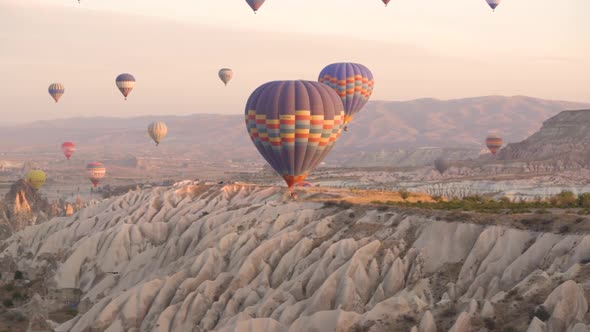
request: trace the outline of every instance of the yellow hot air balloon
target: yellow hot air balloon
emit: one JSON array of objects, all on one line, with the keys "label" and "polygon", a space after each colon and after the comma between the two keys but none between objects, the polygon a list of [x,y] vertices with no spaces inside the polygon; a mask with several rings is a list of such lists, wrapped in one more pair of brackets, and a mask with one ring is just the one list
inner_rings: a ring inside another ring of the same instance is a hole
[{"label": "yellow hot air balloon", "polygon": [[163,122],[158,121],[151,123],[148,127],[148,132],[151,138],[155,141],[156,145],[157,146],[164,138],[167,134],[167,127],[165,123]]},{"label": "yellow hot air balloon", "polygon": [[45,184],[46,180],[46,175],[44,171],[40,170],[32,170],[27,173],[26,178],[26,179],[34,189],[38,190]]}]

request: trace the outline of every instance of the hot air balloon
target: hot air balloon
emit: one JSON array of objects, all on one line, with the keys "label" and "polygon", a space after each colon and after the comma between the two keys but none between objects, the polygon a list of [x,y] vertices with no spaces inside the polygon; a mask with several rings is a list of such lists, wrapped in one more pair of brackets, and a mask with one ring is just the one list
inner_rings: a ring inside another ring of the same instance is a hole
[{"label": "hot air balloon", "polygon": [[344,115],[343,105],[336,93],[326,85],[317,82],[303,81],[274,81],[262,85],[255,90],[248,99],[245,110],[246,126],[251,139],[260,153],[273,169],[284,178],[289,188],[293,187],[295,183],[303,181],[308,174],[323,160],[332,149],[342,130]]},{"label": "hot air balloon", "polygon": [[158,121],[151,123],[148,127],[148,133],[152,139],[153,139],[156,144],[157,147],[161,141],[167,134],[167,127],[165,123],[163,122]]},{"label": "hot air balloon", "polygon": [[501,0],[486,0],[487,4],[493,9],[494,12],[495,10],[495,8],[500,4]]},{"label": "hot air balloon", "polygon": [[117,76],[116,80],[116,84],[118,88],[124,96],[126,101],[129,94],[130,94],[133,89],[135,85],[135,79],[133,75],[126,73],[124,73]]},{"label": "hot air balloon", "polygon": [[34,189],[38,190],[45,184],[46,180],[46,175],[44,171],[40,170],[30,170],[26,175],[26,180]]},{"label": "hot air balloon", "polygon": [[254,12],[255,14],[261,6],[262,6],[265,1],[266,0],[246,0],[246,1],[250,7],[251,7]]},{"label": "hot air balloon", "polygon": [[227,68],[223,68],[219,70],[218,75],[219,77],[223,82],[226,86],[233,77],[233,72],[231,69]]},{"label": "hot air balloon", "polygon": [[64,142],[61,146],[62,151],[66,158],[69,160],[75,151],[76,149],[75,144],[72,142]]},{"label": "hot air balloon", "polygon": [[503,139],[496,134],[490,134],[486,139],[486,144],[491,153],[494,155],[499,151],[503,144]]},{"label": "hot air balloon", "polygon": [[59,83],[53,83],[49,85],[48,91],[51,96],[55,101],[55,103],[57,103],[64,93],[65,91],[63,84]]},{"label": "hot air balloon", "polygon": [[94,187],[97,187],[100,181],[100,180],[104,178],[106,173],[106,169],[102,163],[98,162],[92,162],[88,164],[86,168],[88,176]]},{"label": "hot air balloon", "polygon": [[449,169],[451,165],[450,164],[448,160],[442,157],[438,157],[434,162],[435,169],[442,175],[445,171]]},{"label": "hot air balloon", "polygon": [[386,7],[390,1],[391,0],[382,0],[385,5]]},{"label": "hot air balloon", "polygon": [[344,105],[345,115],[344,123],[345,127],[344,130],[347,131],[346,125],[351,121],[354,115],[360,111],[367,102],[372,94],[374,82],[372,74],[368,68],[360,64],[352,63],[335,63],[327,66],[322,70],[319,76],[319,82],[326,84],[336,91],[340,97]]}]

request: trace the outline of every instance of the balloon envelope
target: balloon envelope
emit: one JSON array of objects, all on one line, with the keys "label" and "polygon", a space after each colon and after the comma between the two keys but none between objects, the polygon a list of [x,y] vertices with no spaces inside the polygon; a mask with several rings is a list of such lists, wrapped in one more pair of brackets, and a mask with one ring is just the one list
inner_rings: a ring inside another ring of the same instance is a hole
[{"label": "balloon envelope", "polygon": [[56,103],[58,102],[65,92],[65,89],[62,83],[53,83],[49,85],[48,91],[49,93]]},{"label": "balloon envelope", "polygon": [[46,180],[46,175],[44,171],[40,170],[30,170],[26,175],[26,179],[29,183],[34,189],[38,190],[45,184]]},{"label": "balloon envelope", "polygon": [[390,1],[391,0],[382,0],[385,5],[386,7]]},{"label": "balloon envelope", "polygon": [[437,158],[434,162],[434,165],[436,169],[441,175],[445,173],[444,172],[450,168],[450,164],[448,160],[444,158],[440,157],[441,158]]},{"label": "balloon envelope", "polygon": [[258,10],[262,5],[265,1],[266,0],[245,0],[255,13],[258,11]]},{"label": "balloon envelope", "polygon": [[486,145],[492,154],[495,155],[499,151],[503,144],[503,139],[499,136],[496,134],[490,134],[486,139]]},{"label": "balloon envelope", "polygon": [[88,177],[94,186],[95,187],[99,184],[100,180],[104,178],[106,174],[106,169],[102,163],[98,162],[92,162],[88,164],[87,165],[86,169],[87,171]]},{"label": "balloon envelope", "polygon": [[487,3],[494,11],[496,7],[500,4],[501,0],[486,0]]},{"label": "balloon envelope", "polygon": [[126,99],[133,89],[135,85],[135,79],[133,75],[127,73],[123,73],[123,74],[118,75],[116,79],[116,84],[118,88]]},{"label": "balloon envelope", "polygon": [[247,130],[251,139],[260,153],[273,169],[284,178],[288,186],[292,188],[295,183],[303,181],[308,174],[324,159],[331,150],[342,131],[344,112],[342,104],[337,94],[327,86],[317,82],[303,81],[275,81],[264,84],[256,89],[248,99],[245,110],[246,124]]},{"label": "balloon envelope", "polygon": [[226,86],[233,77],[233,72],[231,69],[227,68],[223,68],[219,70],[218,75],[219,77]]},{"label": "balloon envelope", "polygon": [[65,157],[69,160],[75,151],[76,149],[75,144],[72,142],[64,142],[61,146],[62,151]]},{"label": "balloon envelope", "polygon": [[148,127],[148,133],[153,140],[158,146],[161,141],[167,134],[168,129],[167,128],[166,124],[163,122],[158,121],[151,123]]},{"label": "balloon envelope", "polygon": [[374,82],[373,76],[369,69],[363,65],[354,63],[335,63],[327,66],[322,70],[319,76],[319,82],[327,85],[337,92],[341,99],[344,106],[345,116],[344,125],[348,124],[354,115],[360,111],[367,102],[372,94]]}]

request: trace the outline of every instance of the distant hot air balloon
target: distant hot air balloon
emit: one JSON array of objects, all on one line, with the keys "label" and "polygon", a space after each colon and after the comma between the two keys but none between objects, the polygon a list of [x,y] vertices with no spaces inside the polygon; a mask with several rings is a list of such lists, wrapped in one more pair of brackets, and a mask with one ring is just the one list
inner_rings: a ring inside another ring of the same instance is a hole
[{"label": "distant hot air balloon", "polygon": [[106,173],[106,169],[102,163],[98,162],[92,162],[88,164],[87,165],[86,169],[87,171],[88,177],[94,186],[95,187],[97,187],[100,181],[100,180],[104,178]]},{"label": "distant hot air balloon", "polygon": [[445,173],[445,171],[449,169],[451,165],[450,164],[448,160],[442,157],[438,157],[434,162],[435,169],[441,174],[441,175]]},{"label": "distant hot air balloon", "polygon": [[231,69],[227,68],[223,68],[219,70],[218,75],[219,77],[223,82],[226,86],[233,77],[233,72]]},{"label": "distant hot air balloon", "polygon": [[124,73],[117,76],[116,80],[116,84],[118,88],[124,96],[126,101],[129,94],[130,94],[133,89],[135,85],[135,79],[133,75],[126,73]]},{"label": "distant hot air balloon", "polygon": [[63,84],[59,83],[53,83],[49,85],[48,91],[51,96],[55,101],[55,103],[57,103],[64,93],[65,91]]},{"label": "distant hot air balloon", "polygon": [[163,122],[158,121],[151,123],[148,127],[148,133],[152,139],[153,139],[157,146],[166,135],[168,130],[166,124]]},{"label": "distant hot air balloon", "polygon": [[261,6],[262,6],[265,1],[266,0],[246,0],[246,1],[250,7],[251,7],[254,12],[255,14]]},{"label": "distant hot air balloon", "polygon": [[493,9],[494,12],[495,10],[495,8],[500,4],[501,0],[486,0],[487,4]]},{"label": "distant hot air balloon", "polygon": [[283,177],[290,189],[295,183],[303,181],[308,174],[323,160],[332,149],[342,130],[344,115],[343,106],[337,94],[331,89],[325,85],[317,82],[303,81],[275,81],[264,84],[256,89],[248,99],[245,110],[246,126],[251,139],[260,153],[275,171]]},{"label": "distant hot air balloon", "polygon": [[76,149],[75,144],[72,142],[64,142],[61,146],[62,151],[66,158],[69,160],[75,151]]},{"label": "distant hot air balloon", "polygon": [[382,0],[385,5],[386,7],[390,1],[391,0]]},{"label": "distant hot air balloon", "polygon": [[363,65],[354,63],[335,63],[327,66],[322,70],[319,76],[319,82],[326,84],[336,91],[340,97],[344,105],[345,115],[344,123],[345,127],[345,131],[347,131],[346,125],[351,121],[354,115],[360,111],[369,99],[373,91],[374,80],[372,74],[368,68]]},{"label": "distant hot air balloon", "polygon": [[38,190],[45,184],[46,180],[46,175],[44,171],[40,170],[30,170],[26,175],[26,180],[34,189]]},{"label": "distant hot air balloon", "polygon": [[490,134],[486,139],[486,144],[488,148],[493,155],[497,155],[496,154],[503,144],[503,139],[499,136],[496,134]]}]

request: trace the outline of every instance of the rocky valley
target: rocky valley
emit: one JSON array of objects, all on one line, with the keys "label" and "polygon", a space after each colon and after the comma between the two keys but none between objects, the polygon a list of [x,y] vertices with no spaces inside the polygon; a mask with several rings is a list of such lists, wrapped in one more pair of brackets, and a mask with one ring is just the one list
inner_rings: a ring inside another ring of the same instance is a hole
[{"label": "rocky valley", "polygon": [[[28,227],[2,243],[1,261],[11,261],[31,278],[42,277],[50,289],[77,289],[81,292],[78,315],[64,323],[48,322],[58,331],[481,331],[589,331],[588,301],[590,297],[590,218],[576,218],[576,226],[560,232],[511,227],[509,223],[486,224],[418,214],[401,209],[321,201],[329,192],[302,191],[298,203],[287,199],[282,188],[245,185],[208,186],[188,181],[173,186],[134,191],[95,203],[68,217],[57,217],[45,223]],[[47,312],[56,304],[46,298],[38,303],[40,312]]]}]

